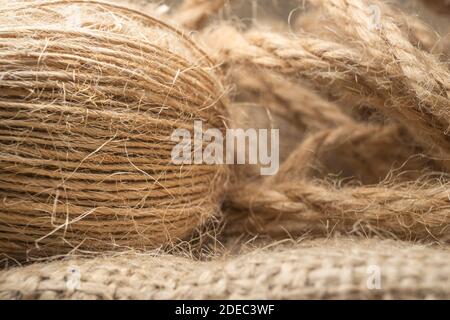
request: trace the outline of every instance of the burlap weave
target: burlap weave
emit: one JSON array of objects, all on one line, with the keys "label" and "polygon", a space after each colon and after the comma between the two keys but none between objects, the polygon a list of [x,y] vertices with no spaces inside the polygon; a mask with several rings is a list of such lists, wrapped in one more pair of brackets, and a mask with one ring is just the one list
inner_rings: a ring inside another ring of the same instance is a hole
[{"label": "burlap weave", "polygon": [[[417,298],[421,299],[450,298],[450,252],[446,247],[427,246],[390,240],[356,239],[347,238],[331,240],[309,240],[294,244],[282,244],[266,249],[257,248],[236,256],[226,254],[210,261],[203,262],[181,257],[170,256],[128,255],[90,259],[79,259],[75,258],[15,268],[0,272],[0,298],[5,299],[244,299],[301,299],[344,298],[404,299]],[[68,286],[71,269],[79,272],[79,286]],[[380,289],[375,288],[377,269],[380,276]]]}]

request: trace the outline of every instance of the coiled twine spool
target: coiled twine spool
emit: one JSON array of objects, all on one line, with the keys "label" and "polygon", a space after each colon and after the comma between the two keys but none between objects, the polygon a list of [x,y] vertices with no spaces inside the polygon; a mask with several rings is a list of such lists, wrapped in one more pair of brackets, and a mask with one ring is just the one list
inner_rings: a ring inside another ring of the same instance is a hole
[{"label": "coiled twine spool", "polygon": [[224,109],[223,90],[213,74],[209,60],[191,41],[164,23],[135,11],[114,5],[89,1],[37,2],[33,1],[11,2],[1,0],[0,12],[0,253],[21,258],[32,255],[64,254],[75,249],[95,252],[120,248],[150,248],[187,237],[218,211],[227,173],[226,167],[217,165],[174,165],[171,158],[171,151],[176,142],[170,141],[173,130],[183,128],[192,130],[195,119],[203,121],[203,129],[214,128],[224,129]]}]

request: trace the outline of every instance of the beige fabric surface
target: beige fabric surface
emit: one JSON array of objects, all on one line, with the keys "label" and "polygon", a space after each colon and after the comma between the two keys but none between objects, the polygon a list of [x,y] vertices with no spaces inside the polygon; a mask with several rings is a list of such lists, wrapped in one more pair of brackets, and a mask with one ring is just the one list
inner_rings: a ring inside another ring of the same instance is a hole
[{"label": "beige fabric surface", "polygon": [[[227,254],[207,261],[195,261],[189,258],[166,255],[124,255],[91,259],[69,258],[64,260],[13,268],[0,272],[0,298],[5,299],[291,299],[354,298],[389,299],[394,298],[405,299],[416,298],[423,299],[450,299],[450,251],[446,247],[422,245],[390,240],[362,239],[347,238],[328,240],[321,239],[279,245],[263,248],[254,248],[238,255]],[[73,282],[73,269],[78,275],[79,282]],[[380,275],[380,289],[377,289],[377,274]]]}]

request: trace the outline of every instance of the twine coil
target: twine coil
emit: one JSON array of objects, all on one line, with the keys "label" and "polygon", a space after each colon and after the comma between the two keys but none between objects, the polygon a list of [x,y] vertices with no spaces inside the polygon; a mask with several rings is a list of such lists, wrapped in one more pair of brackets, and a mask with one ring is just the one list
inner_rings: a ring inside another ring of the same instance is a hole
[{"label": "twine coil", "polygon": [[181,33],[162,22],[133,10],[114,5],[91,1],[21,2],[1,1],[0,16],[0,251],[12,257],[66,253],[72,250],[101,251],[122,248],[151,248],[187,237],[218,211],[227,173],[224,166],[192,165],[174,165],[171,160],[171,151],[176,142],[171,141],[171,132],[180,128],[191,130],[195,120],[202,120],[205,128],[224,128],[223,120],[225,100],[206,55]]}]

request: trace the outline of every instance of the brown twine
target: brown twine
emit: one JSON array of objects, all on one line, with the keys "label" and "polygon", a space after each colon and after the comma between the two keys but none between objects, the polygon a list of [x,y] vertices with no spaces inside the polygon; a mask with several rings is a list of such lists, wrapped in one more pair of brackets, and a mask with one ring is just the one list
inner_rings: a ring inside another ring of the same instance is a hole
[{"label": "brown twine", "polygon": [[[257,29],[241,32],[229,25],[216,26],[205,32],[205,38],[217,60],[224,61],[226,67],[255,66],[269,73],[305,81],[333,99],[338,99],[341,105],[359,106],[363,105],[374,108],[401,125],[383,128],[347,124],[337,128],[317,132],[304,141],[283,165],[276,177],[232,188],[227,203],[230,210],[228,231],[290,236],[310,231],[324,235],[335,231],[368,235],[373,233],[409,239],[429,239],[446,242],[449,238],[449,201],[447,172],[449,167],[450,146],[449,142],[450,74],[446,65],[439,61],[438,57],[423,50],[405,30],[403,23],[407,18],[396,19],[391,9],[381,2],[374,2],[382,9],[381,30],[369,29],[367,8],[371,3],[359,0],[337,1],[312,1],[327,21],[326,27],[332,26],[332,37],[323,30],[283,34]],[[342,171],[349,167],[353,176],[362,175],[361,183],[377,183],[385,177],[387,182],[378,185],[342,186],[315,180],[329,153],[334,156],[329,162]],[[423,173],[426,168],[443,171],[435,178]],[[301,102],[297,107],[311,110],[312,102]],[[389,170],[395,159],[400,160],[397,172]],[[384,176],[382,172],[400,176],[403,182]],[[394,157],[389,159],[380,160],[388,153]],[[409,178],[403,174],[414,173]]]},{"label": "brown twine", "polygon": [[171,162],[171,150],[175,143],[170,140],[171,133],[178,128],[192,129],[193,120],[202,120],[205,127],[224,128],[223,120],[225,100],[220,86],[211,70],[211,64],[206,55],[178,31],[151,17],[115,5],[90,1],[20,2],[2,1],[0,12],[0,144],[0,194],[2,201],[0,212],[0,252],[15,257],[64,253],[75,248],[79,250],[100,251],[116,248],[150,248],[186,237],[218,212],[227,170],[223,166],[175,165]]},{"label": "brown twine", "polygon": [[[244,37],[228,27],[217,29],[211,36],[212,41],[219,33],[235,39],[231,42],[220,42],[225,58],[237,63],[249,63],[274,70],[285,75],[299,75],[336,94],[349,96],[371,105],[402,123],[411,130],[413,135],[443,161],[444,165],[448,168],[449,140],[447,133],[449,102],[447,95],[449,88],[449,73],[446,67],[438,63],[434,57],[416,49],[412,45],[408,47],[413,53],[397,47],[398,53],[390,53],[396,46],[385,46],[378,35],[373,34],[378,44],[386,47],[384,52],[379,48],[373,50],[374,56],[370,55],[371,47],[364,47],[365,54],[342,44],[325,41],[306,35],[302,37],[286,36],[264,32],[250,32]],[[362,41],[370,36],[362,36],[358,40]],[[403,59],[395,57],[403,55]]]},{"label": "brown twine", "polygon": [[[437,49],[438,37],[424,22],[392,9],[380,1],[350,0],[311,1],[314,11],[306,24],[301,22],[289,32],[274,32],[259,26],[242,31],[229,24],[216,25],[197,34],[199,42],[205,44],[212,60],[181,32],[136,11],[93,1],[20,2],[14,5],[4,1],[0,10],[0,118],[0,193],[2,200],[0,215],[0,252],[22,259],[31,248],[41,254],[65,253],[69,250],[98,251],[121,248],[148,248],[185,238],[217,212],[222,198],[226,197],[226,234],[302,235],[306,232],[323,235],[339,232],[417,240],[450,241],[450,203],[447,174],[450,167],[450,73],[445,61],[447,48]],[[234,126],[233,114],[246,102],[297,127],[299,139],[286,148],[292,151],[276,176],[263,179],[236,171],[231,188],[225,196],[226,168],[220,166],[192,165],[174,166],[170,158],[173,143],[168,139],[175,128],[192,129],[193,120],[202,120],[206,126],[223,129],[227,103],[224,92],[212,69],[215,63],[222,64],[223,82],[236,86],[235,103],[229,106],[230,118],[227,125]],[[209,18],[224,5],[224,1],[186,1],[173,17],[188,28],[201,29]],[[381,10],[381,29],[369,28],[367,7],[374,2]],[[353,108],[369,110],[370,118],[354,119]],[[75,7],[82,11],[82,19],[78,22]]]}]

